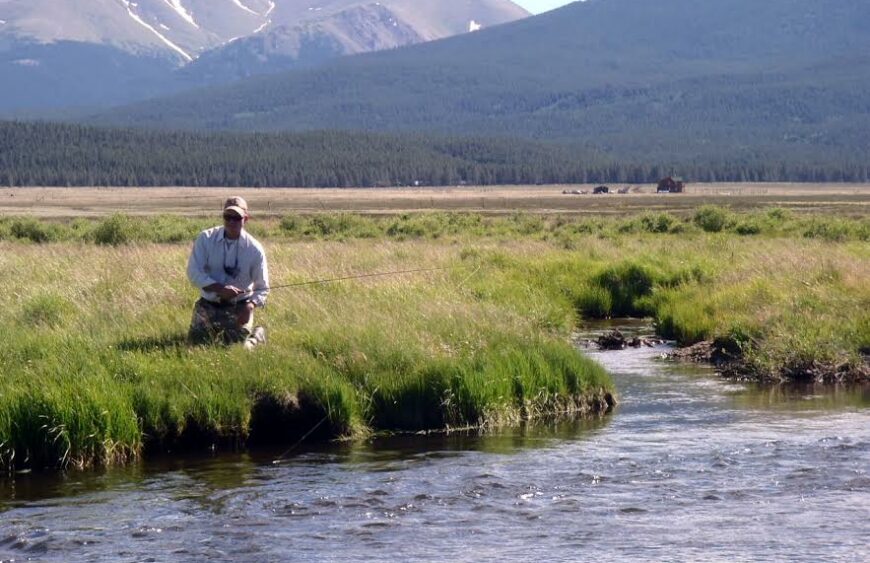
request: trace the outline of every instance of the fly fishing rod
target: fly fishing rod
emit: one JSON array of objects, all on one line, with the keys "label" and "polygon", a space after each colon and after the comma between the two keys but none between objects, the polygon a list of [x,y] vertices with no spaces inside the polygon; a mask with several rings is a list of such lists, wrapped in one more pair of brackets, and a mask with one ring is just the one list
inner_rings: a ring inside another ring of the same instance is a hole
[{"label": "fly fishing rod", "polygon": [[426,272],[449,270],[453,267],[439,267],[435,268],[425,268],[384,272],[379,272],[325,279],[311,280],[300,282],[270,286],[260,290],[269,290],[295,287],[336,282],[340,281],[365,278]]}]

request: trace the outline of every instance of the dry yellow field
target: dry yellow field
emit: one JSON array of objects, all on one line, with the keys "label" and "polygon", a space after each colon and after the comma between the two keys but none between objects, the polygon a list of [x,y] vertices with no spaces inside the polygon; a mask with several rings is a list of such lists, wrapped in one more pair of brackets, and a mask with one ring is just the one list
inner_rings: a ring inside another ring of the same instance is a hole
[{"label": "dry yellow field", "polygon": [[[566,191],[591,191],[591,185],[506,186],[373,189],[359,188],[177,188],[7,188],[0,190],[0,214],[55,218],[105,215],[118,212],[134,215],[165,213],[189,216],[212,215],[219,212],[222,201],[231,195],[241,195],[247,199],[254,215],[273,216],[291,213],[346,212],[381,214],[427,211],[466,211],[496,214],[520,211],[539,213],[618,214],[652,210],[680,212],[708,203],[743,209],[767,206],[781,206],[797,211],[830,211],[850,215],[866,215],[870,206],[870,184],[800,184],[772,183],[768,184],[696,184],[688,186],[685,194],[656,194],[653,185],[632,185],[628,194],[595,195],[562,193]],[[613,190],[624,185],[609,185]]]}]

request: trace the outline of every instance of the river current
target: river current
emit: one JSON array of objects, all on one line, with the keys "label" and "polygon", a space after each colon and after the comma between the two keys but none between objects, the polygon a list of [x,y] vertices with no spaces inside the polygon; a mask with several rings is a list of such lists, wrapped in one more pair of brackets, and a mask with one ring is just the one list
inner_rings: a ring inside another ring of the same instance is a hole
[{"label": "river current", "polygon": [[369,561],[373,560],[522,561],[643,560],[666,561],[870,561],[870,388],[761,388],[723,381],[707,368],[677,364],[659,358],[665,346],[610,352],[588,351],[615,375],[620,403],[613,413],[599,420],[506,430],[493,433],[395,437],[356,445],[302,445],[280,463],[273,463],[280,451],[156,460],[126,468],[61,475],[22,475],[0,482],[0,561],[197,561],[206,560],[275,561]]}]

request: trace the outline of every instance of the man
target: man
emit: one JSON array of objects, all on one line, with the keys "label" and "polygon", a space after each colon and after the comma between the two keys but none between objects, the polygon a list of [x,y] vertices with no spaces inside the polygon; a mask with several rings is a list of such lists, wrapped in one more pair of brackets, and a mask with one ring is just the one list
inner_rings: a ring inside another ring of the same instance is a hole
[{"label": "man", "polygon": [[244,229],[249,219],[247,202],[242,197],[231,197],[223,205],[223,226],[208,229],[200,233],[195,242],[188,262],[187,275],[192,284],[200,288],[200,299],[196,302],[189,333],[190,340],[195,343],[201,343],[220,340],[227,344],[243,342],[246,350],[265,342],[265,330],[261,327],[253,328],[253,309],[264,306],[269,290],[269,282],[266,256],[261,244]]}]

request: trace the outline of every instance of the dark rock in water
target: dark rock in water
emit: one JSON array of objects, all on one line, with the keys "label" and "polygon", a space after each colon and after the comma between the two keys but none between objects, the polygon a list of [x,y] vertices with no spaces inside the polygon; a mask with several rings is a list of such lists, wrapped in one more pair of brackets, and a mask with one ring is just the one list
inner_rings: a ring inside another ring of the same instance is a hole
[{"label": "dark rock in water", "polygon": [[626,344],[626,338],[617,328],[612,331],[602,335],[597,339],[597,343],[602,349],[609,350],[620,350],[625,348]]},{"label": "dark rock in water", "polygon": [[623,349],[627,346],[637,348],[643,346],[652,347],[663,342],[661,339],[651,338],[653,339],[636,336],[629,338],[622,334],[620,330],[615,329],[601,336],[596,340],[597,345],[602,349],[607,350],[619,350]]}]

